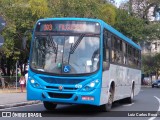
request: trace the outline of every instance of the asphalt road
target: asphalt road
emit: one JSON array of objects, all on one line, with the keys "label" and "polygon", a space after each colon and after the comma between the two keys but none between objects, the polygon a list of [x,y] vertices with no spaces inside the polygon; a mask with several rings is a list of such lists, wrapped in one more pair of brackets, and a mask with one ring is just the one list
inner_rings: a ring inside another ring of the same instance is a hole
[{"label": "asphalt road", "polygon": [[[25,111],[33,113],[34,112],[38,114],[36,115],[42,115],[42,118],[28,118],[31,120],[35,120],[33,119],[40,120],[38,119],[45,120],[70,120],[74,119],[83,120],[98,120],[96,119],[105,120],[160,120],[160,89],[158,88],[142,88],[140,93],[136,96],[135,95],[134,102],[131,104],[127,104],[123,102],[125,101],[118,101],[114,103],[111,111],[109,112],[100,112],[102,111],[98,108],[100,107],[96,107],[85,105],[58,105],[56,110],[51,112],[46,111],[42,103],[34,105],[26,106],[19,107],[6,109],[0,111],[16,111],[20,114],[23,110],[25,114]],[[159,111],[159,117],[157,117],[155,116],[157,111]],[[16,118],[18,117],[13,118],[13,117],[10,119],[16,119],[14,120],[23,119],[21,118]],[[0,118],[0,120],[3,119],[9,120],[7,119],[9,118]],[[148,115],[151,113],[153,113],[152,115]],[[22,118],[24,119],[29,119],[27,118]],[[48,117],[43,117],[46,116]]]}]

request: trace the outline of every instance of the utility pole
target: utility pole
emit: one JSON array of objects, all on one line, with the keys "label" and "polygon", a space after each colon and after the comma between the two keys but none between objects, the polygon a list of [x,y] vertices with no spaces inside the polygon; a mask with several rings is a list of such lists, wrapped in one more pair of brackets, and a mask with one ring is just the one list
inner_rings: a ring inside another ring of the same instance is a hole
[{"label": "utility pole", "polygon": [[16,93],[17,91],[17,82],[18,84],[17,74],[18,74],[17,70],[18,66],[17,68],[18,64],[18,61],[16,61]]}]

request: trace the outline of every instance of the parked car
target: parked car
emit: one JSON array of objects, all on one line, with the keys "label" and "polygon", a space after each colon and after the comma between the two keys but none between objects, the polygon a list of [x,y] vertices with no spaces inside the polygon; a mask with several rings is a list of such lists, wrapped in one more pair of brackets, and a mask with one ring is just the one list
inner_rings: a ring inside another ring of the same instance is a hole
[{"label": "parked car", "polygon": [[144,77],[143,82],[142,84],[145,85],[151,85],[151,81],[149,77]]},{"label": "parked car", "polygon": [[152,88],[156,87],[160,88],[160,80],[156,80],[156,81],[152,83]]}]

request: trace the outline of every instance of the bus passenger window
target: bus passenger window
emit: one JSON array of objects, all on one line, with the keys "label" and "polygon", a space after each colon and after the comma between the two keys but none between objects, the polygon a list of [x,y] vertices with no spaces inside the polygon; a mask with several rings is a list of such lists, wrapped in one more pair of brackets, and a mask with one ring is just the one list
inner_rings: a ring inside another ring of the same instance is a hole
[{"label": "bus passenger window", "polygon": [[106,60],[109,61],[109,49],[106,48]]},{"label": "bus passenger window", "polygon": [[123,63],[126,64],[126,56],[124,54],[123,59]]},{"label": "bus passenger window", "polygon": [[116,53],[116,63],[117,63],[121,64],[122,62],[122,53],[121,52],[117,50]]},{"label": "bus passenger window", "polygon": [[111,59],[113,63],[115,60],[115,55],[114,50],[112,50],[111,55],[112,56]]}]

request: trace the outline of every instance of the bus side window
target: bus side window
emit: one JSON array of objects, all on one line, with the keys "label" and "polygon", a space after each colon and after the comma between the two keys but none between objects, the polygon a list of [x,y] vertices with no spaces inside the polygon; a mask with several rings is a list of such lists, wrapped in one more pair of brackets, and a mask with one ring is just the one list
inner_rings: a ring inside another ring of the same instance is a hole
[{"label": "bus side window", "polygon": [[123,49],[122,47],[123,51],[123,63],[124,65],[127,64],[127,52],[126,54],[127,49],[126,51],[127,47],[125,46],[127,46],[125,42],[122,43],[123,47],[122,45]]},{"label": "bus side window", "polygon": [[105,29],[103,33],[103,37],[104,45],[103,43],[104,56],[104,61],[109,61],[109,53],[108,40],[108,33]]},{"label": "bus side window", "polygon": [[116,56],[115,48],[114,44],[115,46],[115,41],[116,41],[114,36],[111,36],[111,52],[112,50],[111,55],[111,61],[114,62],[116,61]]},{"label": "bus side window", "polygon": [[105,67],[104,71],[105,70],[109,68],[109,41],[108,43],[109,39],[109,35],[110,36],[107,30],[104,29],[103,34],[103,42],[104,40],[103,48],[103,64],[107,64],[103,66]]},{"label": "bus side window", "polygon": [[110,36],[106,31],[105,37],[106,41],[105,39],[106,44],[105,47],[106,45],[105,51],[106,49],[106,61],[110,62],[109,61],[109,49],[111,38],[110,40]]},{"label": "bus side window", "polygon": [[127,66],[128,64],[128,45],[129,44],[125,43],[125,46],[126,50],[125,48],[126,58],[126,62],[125,62]]},{"label": "bus side window", "polygon": [[117,51],[116,49],[117,55],[117,61],[116,62],[120,64],[122,64],[122,40],[118,39],[117,40]]},{"label": "bus side window", "polygon": [[141,68],[141,51],[138,50],[138,68]]}]

